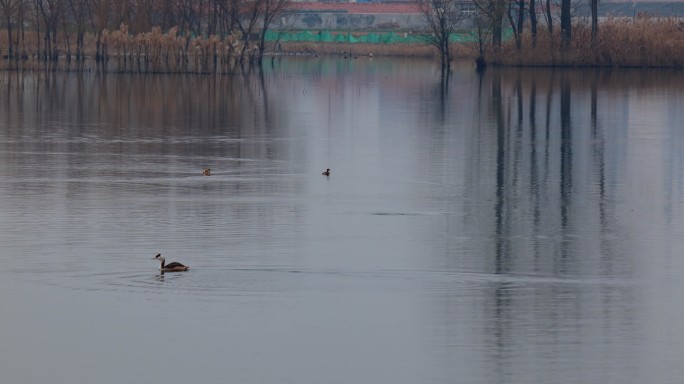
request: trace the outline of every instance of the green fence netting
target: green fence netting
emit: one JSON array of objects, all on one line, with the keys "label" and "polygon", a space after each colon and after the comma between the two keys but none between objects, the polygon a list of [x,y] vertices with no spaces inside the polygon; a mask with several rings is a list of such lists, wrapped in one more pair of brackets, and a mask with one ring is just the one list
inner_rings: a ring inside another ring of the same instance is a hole
[{"label": "green fence netting", "polygon": [[[272,42],[278,41],[283,42],[322,42],[355,43],[388,44],[397,43],[426,43],[425,35],[396,32],[366,32],[330,31],[288,31],[290,32],[269,30],[265,37],[267,41]],[[452,34],[450,38],[452,42],[474,42],[478,39],[472,34]]]}]

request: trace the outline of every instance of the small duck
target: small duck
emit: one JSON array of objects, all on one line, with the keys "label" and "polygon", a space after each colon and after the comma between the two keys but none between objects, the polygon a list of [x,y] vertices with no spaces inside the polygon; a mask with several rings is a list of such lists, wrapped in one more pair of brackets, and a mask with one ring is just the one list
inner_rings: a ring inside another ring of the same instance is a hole
[{"label": "small duck", "polygon": [[326,171],[322,172],[322,175],[326,176],[330,176],[331,172],[330,173],[330,168],[327,168]]},{"label": "small duck", "polygon": [[165,265],[165,258],[160,254],[158,254],[153,258],[160,261],[161,263],[160,271],[163,272],[177,272],[186,271],[190,268],[189,267],[177,262],[172,262],[167,265]]},{"label": "small duck", "polygon": [[210,168],[207,168],[203,170],[202,173],[203,176],[211,176],[211,172]]}]

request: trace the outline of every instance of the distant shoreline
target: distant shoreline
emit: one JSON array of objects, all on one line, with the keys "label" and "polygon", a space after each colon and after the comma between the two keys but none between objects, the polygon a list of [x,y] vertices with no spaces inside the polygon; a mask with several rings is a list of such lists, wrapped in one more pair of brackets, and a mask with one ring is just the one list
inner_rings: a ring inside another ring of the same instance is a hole
[{"label": "distant shoreline", "polygon": [[[489,41],[484,41],[486,64],[493,66],[527,67],[668,68],[684,68],[684,21],[673,18],[659,18],[643,16],[635,18],[613,18],[600,22],[597,42],[592,46],[590,27],[584,22],[574,23],[572,41],[563,47],[558,26],[552,34],[542,27],[534,40],[528,29],[524,31],[517,45],[514,38],[507,39],[498,50],[493,48]],[[133,35],[129,36],[110,34],[109,40],[110,44],[106,59],[114,71],[144,73],[228,73],[247,63],[236,63],[235,51],[227,43],[228,39],[220,40],[214,37],[195,39],[179,37],[170,40],[164,33],[149,39],[148,44],[157,44],[153,54],[141,49],[131,49],[142,41]],[[323,55],[333,55],[352,59],[363,56],[438,58],[438,52],[430,44],[417,42],[409,43],[367,43],[288,41],[268,43],[266,55],[299,54],[312,56]],[[53,63],[74,63],[83,62],[65,55],[64,47],[59,46],[59,55],[49,60],[38,56],[37,39],[31,34],[27,34],[27,49],[10,60],[3,49],[0,70],[38,70]],[[474,60],[477,56],[476,43],[453,43],[453,58]],[[86,35],[85,58],[89,60],[95,58],[95,36]],[[350,31],[346,34],[381,34],[390,32],[370,31],[355,32]],[[79,68],[69,64],[68,68]]]},{"label": "distant shoreline", "polygon": [[[540,28],[534,41],[528,29],[524,31],[517,48],[515,38],[507,39],[497,51],[486,41],[485,59],[490,66],[533,67],[660,68],[684,68],[684,21],[676,18],[659,18],[647,16],[641,16],[636,18],[608,18],[600,23],[596,43],[592,47],[591,28],[587,23],[580,22],[573,24],[573,38],[567,46],[562,46],[559,28],[550,34],[546,28]],[[437,57],[438,53],[432,46],[425,44],[378,44],[289,42],[281,44],[281,52],[315,55],[320,54],[330,54],[354,57],[372,54],[376,56]],[[454,53],[453,58],[476,60],[477,55],[475,43],[453,43],[452,48]]]}]

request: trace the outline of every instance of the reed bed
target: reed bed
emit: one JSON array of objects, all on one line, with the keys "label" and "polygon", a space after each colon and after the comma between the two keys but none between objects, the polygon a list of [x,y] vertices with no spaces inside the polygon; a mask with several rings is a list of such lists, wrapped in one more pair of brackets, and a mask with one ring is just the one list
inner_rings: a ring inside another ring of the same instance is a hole
[{"label": "reed bed", "polygon": [[509,66],[588,66],[611,67],[647,67],[678,68],[684,66],[684,22],[673,18],[657,18],[646,16],[640,16],[634,19],[614,18],[600,22],[596,45],[592,46],[590,26],[582,23],[573,25],[573,38],[568,47],[562,47],[560,33],[549,34],[545,29],[538,32],[536,46],[532,46],[532,39],[529,33],[523,34],[521,48],[517,50],[514,41],[507,41],[498,53],[489,52],[489,64]]},{"label": "reed bed", "polygon": [[[242,43],[239,34],[233,34],[223,38],[215,36],[191,38],[179,35],[178,28],[174,27],[163,33],[159,27],[155,27],[149,32],[132,35],[126,25],[122,25],[118,30],[103,32],[101,39],[101,57],[98,61],[105,70],[117,72],[155,73],[215,73],[232,72],[241,61]],[[36,33],[27,33],[22,45],[18,50],[21,54],[10,59],[2,49],[7,46],[6,33],[0,33],[0,56],[4,57],[0,62],[0,69],[43,69],[47,64],[56,68],[55,61],[63,61],[65,55],[59,56],[58,60],[46,60],[40,53],[40,41]],[[95,36],[88,34],[85,39],[85,55],[97,58]],[[65,52],[65,47],[58,45],[59,52]]]},{"label": "reed bed", "polygon": [[216,73],[229,71],[238,63],[240,48],[240,40],[238,35],[231,35],[223,39],[213,35],[208,37],[199,37],[192,39],[186,36],[180,36],[176,27],[172,28],[164,34],[159,27],[154,27],[150,32],[132,35],[128,31],[128,27],[123,24],[119,30],[104,34],[105,50],[105,58],[116,58],[116,71],[123,72],[156,73],[186,73],[190,72],[205,73]]}]

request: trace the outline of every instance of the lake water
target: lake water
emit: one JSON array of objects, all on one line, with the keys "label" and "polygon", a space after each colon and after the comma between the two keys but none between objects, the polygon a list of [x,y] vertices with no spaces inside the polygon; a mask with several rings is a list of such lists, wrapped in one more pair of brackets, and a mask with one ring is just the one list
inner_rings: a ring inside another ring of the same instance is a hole
[{"label": "lake water", "polygon": [[[479,76],[470,63],[457,63],[448,86],[443,86],[435,63],[421,60],[286,58],[266,62],[263,76],[146,75],[86,73],[0,73],[0,381],[8,383],[294,383],[298,384],[535,383],[681,383],[684,372],[684,73],[645,70],[490,70]],[[156,254],[190,265],[190,272],[159,274]],[[212,177],[201,177],[202,168],[212,168]]]}]

